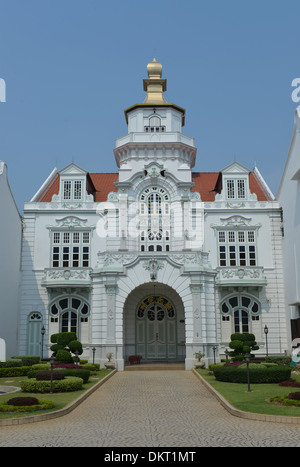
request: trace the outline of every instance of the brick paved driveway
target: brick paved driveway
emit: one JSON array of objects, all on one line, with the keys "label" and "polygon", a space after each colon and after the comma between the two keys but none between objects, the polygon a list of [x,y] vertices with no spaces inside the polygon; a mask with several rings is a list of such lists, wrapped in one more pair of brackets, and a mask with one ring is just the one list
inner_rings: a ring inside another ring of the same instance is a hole
[{"label": "brick paved driveway", "polygon": [[118,372],[78,407],[68,415],[52,420],[17,426],[0,427],[0,447],[8,446],[49,447],[53,446],[66,447],[192,447],[216,446],[293,447],[300,446],[300,425],[296,426],[288,424],[274,423],[246,420],[230,415],[191,371],[142,371],[128,372]]}]

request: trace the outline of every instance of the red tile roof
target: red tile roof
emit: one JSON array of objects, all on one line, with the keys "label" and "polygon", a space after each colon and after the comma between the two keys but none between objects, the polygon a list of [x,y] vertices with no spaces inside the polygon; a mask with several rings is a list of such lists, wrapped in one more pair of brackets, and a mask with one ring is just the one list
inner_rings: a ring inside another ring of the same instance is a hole
[{"label": "red tile roof", "polygon": [[[221,183],[222,181],[221,172],[196,172],[191,175],[195,186],[190,190],[193,192],[199,192],[202,201],[214,201],[216,193],[220,192],[222,188]],[[116,192],[117,190],[114,183],[118,181],[118,173],[88,173],[88,192],[94,195],[95,202],[102,202],[107,200],[107,197],[110,192]],[[256,193],[258,201],[267,201],[272,199],[254,172],[250,172],[249,177],[249,184],[251,193]],[[57,173],[52,182],[37,201],[42,202],[51,202],[53,194],[58,194],[59,190],[59,176]]]}]

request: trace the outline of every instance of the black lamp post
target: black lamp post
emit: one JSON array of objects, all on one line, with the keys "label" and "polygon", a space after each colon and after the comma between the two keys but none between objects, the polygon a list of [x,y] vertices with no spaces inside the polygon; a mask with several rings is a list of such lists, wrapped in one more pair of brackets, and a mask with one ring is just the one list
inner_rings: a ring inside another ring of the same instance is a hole
[{"label": "black lamp post", "polygon": [[213,346],[214,361],[214,365],[216,362],[216,358],[215,354],[216,350],[217,347],[215,346]]},{"label": "black lamp post", "polygon": [[95,362],[95,356],[96,348],[94,347],[92,348],[93,356],[93,365]]},{"label": "black lamp post", "polygon": [[44,336],[46,331],[44,325],[41,329],[41,340],[42,338],[41,345],[41,360],[43,360],[43,350],[44,340]]},{"label": "black lamp post", "polygon": [[269,331],[267,325],[265,325],[264,330],[265,335],[266,339],[266,356],[268,356],[268,342],[267,338],[268,332]]},{"label": "black lamp post", "polygon": [[55,358],[53,354],[52,355],[50,358],[51,371],[50,376],[50,392],[52,395],[53,391],[53,369]]},{"label": "black lamp post", "polygon": [[247,368],[247,378],[248,388],[247,392],[252,392],[250,388],[250,375],[249,368],[250,356],[251,355],[247,354],[245,356]]}]

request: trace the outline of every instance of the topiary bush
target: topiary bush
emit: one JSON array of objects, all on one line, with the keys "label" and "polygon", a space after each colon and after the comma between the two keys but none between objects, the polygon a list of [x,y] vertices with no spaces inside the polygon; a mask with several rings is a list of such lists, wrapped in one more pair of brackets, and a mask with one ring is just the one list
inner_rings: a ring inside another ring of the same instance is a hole
[{"label": "topiary bush", "polygon": [[70,351],[69,351],[65,349],[59,349],[56,353],[56,360],[60,362],[71,363],[73,362],[73,359],[71,354]]},{"label": "topiary bush", "polygon": [[248,333],[235,333],[231,335],[231,341],[228,346],[233,350],[228,354],[236,360],[243,360],[246,354],[259,349],[259,347],[256,342],[254,334]]},{"label": "topiary bush", "polygon": [[[286,366],[274,366],[268,367],[263,365],[255,364],[249,364],[249,368],[250,382],[254,384],[265,383],[278,383],[285,380],[289,379],[291,374],[291,368]],[[247,383],[247,364],[236,366],[233,365],[229,366],[218,367],[214,369],[214,374],[215,378],[219,381],[235,383]]]},{"label": "topiary bush", "polygon": [[77,339],[76,333],[72,332],[60,332],[62,333],[53,334],[50,339],[53,344],[51,347],[51,349],[57,361],[64,363],[73,363],[73,359],[71,353],[78,352],[78,355],[82,355],[83,351],[82,345]]}]

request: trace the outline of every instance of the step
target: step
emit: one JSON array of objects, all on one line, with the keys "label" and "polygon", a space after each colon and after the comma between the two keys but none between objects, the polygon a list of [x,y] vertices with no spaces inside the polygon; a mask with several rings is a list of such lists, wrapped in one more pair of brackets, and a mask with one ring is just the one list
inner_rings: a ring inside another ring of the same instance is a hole
[{"label": "step", "polygon": [[129,365],[125,365],[124,371],[138,371],[169,370],[185,370],[185,364],[183,363],[177,362],[173,363],[163,362],[151,362],[147,363],[135,364]]}]

